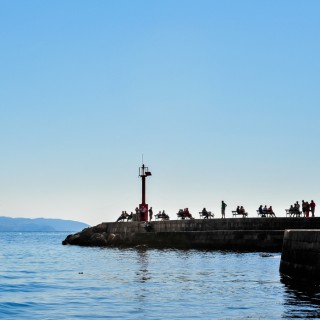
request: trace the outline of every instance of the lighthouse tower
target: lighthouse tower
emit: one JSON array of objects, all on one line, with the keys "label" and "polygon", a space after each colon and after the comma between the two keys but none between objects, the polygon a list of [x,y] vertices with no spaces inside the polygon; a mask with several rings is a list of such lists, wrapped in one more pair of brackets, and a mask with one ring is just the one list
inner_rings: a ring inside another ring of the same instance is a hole
[{"label": "lighthouse tower", "polygon": [[139,215],[138,220],[141,221],[148,221],[148,205],[146,202],[146,177],[151,176],[151,172],[147,169],[149,168],[142,164],[142,167],[139,168],[139,177],[141,177],[142,181],[142,200],[140,205],[139,206]]}]

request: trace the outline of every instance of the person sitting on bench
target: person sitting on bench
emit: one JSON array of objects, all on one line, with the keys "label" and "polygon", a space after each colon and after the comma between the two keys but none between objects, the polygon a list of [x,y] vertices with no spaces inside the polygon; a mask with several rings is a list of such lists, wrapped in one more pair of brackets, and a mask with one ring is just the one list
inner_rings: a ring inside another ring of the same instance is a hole
[{"label": "person sitting on bench", "polygon": [[121,221],[126,219],[128,215],[126,211],[122,211],[121,215],[120,216],[116,221],[117,222]]},{"label": "person sitting on bench", "polygon": [[190,212],[189,212],[188,208],[185,208],[184,211],[184,216],[190,218],[191,220],[192,216]]},{"label": "person sitting on bench", "polygon": [[295,209],[292,204],[289,209],[289,214],[290,216],[294,214],[295,213]]},{"label": "person sitting on bench", "polygon": [[208,213],[206,209],[207,208],[203,208],[202,213],[203,217],[208,217]]},{"label": "person sitting on bench", "polygon": [[268,209],[268,213],[271,217],[275,217],[275,212],[274,214],[273,209],[271,205]]},{"label": "person sitting on bench", "polygon": [[261,216],[261,217],[265,217],[264,210],[263,212],[263,207],[261,204],[258,209],[259,213]]}]

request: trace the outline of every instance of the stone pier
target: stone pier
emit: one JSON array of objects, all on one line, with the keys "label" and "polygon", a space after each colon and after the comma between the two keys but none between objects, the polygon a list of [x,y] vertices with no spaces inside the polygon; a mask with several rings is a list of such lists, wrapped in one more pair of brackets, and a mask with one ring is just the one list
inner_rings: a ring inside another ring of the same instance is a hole
[{"label": "stone pier", "polygon": [[280,266],[280,272],[284,275],[294,280],[305,282],[320,283],[320,227],[319,230],[286,230],[284,235],[282,252]]},{"label": "stone pier", "polygon": [[151,221],[151,230],[147,230],[142,222],[118,222],[102,223],[94,227],[84,229],[83,231],[69,236],[63,241],[63,244],[69,244],[87,246],[129,246],[146,245],[150,247],[163,248],[183,248],[188,249],[192,248],[203,249],[250,251],[268,251],[281,252],[284,233],[285,229],[320,229],[320,218],[229,218],[225,219],[204,219],[157,221]]}]

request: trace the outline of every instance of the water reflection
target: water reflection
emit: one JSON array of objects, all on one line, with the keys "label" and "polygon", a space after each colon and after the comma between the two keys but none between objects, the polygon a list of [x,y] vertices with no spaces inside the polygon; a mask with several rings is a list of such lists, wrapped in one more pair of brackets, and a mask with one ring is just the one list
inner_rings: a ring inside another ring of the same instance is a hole
[{"label": "water reflection", "polygon": [[285,311],[282,317],[285,318],[320,318],[320,310],[317,309],[320,305],[320,286],[311,284],[298,283],[291,280],[286,277],[281,277],[281,282],[284,286],[284,307]]},{"label": "water reflection", "polygon": [[137,261],[138,269],[136,272],[137,277],[137,281],[143,283],[150,279],[150,274],[148,269],[149,263],[148,251],[147,248],[143,247],[138,247],[137,250]]},{"label": "water reflection", "polygon": [[136,312],[140,313],[144,311],[145,307],[148,302],[148,286],[146,282],[150,279],[149,266],[149,253],[147,248],[141,246],[136,248],[137,258],[137,264],[136,262],[137,269],[135,273],[136,277],[135,282],[139,285],[135,286],[136,291],[135,296],[136,303],[135,306]]}]

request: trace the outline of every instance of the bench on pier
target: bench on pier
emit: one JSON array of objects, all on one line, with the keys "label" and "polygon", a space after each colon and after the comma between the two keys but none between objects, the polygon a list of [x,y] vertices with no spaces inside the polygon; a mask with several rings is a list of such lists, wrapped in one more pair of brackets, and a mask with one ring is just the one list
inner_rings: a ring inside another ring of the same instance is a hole
[{"label": "bench on pier", "polygon": [[169,216],[167,214],[163,213],[157,213],[159,214],[155,214],[155,220],[161,220],[165,221],[166,220],[170,220]]},{"label": "bench on pier", "polygon": [[276,217],[275,213],[273,212],[268,211],[264,210],[261,212],[258,210],[257,211],[258,216],[263,217]]},{"label": "bench on pier", "polygon": [[132,213],[130,214],[126,213],[122,213],[120,217],[118,218],[116,222],[124,222],[126,220],[127,222],[133,219],[133,215]]},{"label": "bench on pier", "polygon": [[177,214],[177,218],[180,219],[184,220],[187,219],[194,219],[189,211],[187,211],[182,209],[181,208]]},{"label": "bench on pier", "polygon": [[199,212],[199,214],[200,218],[207,219],[215,218],[214,217],[214,213],[210,212],[212,211],[209,211],[205,212]]},{"label": "bench on pier", "polygon": [[302,215],[302,211],[297,210],[293,209],[285,209],[286,213],[286,217],[301,217]]},{"label": "bench on pier", "polygon": [[249,215],[248,214],[247,212],[243,212],[239,213],[236,211],[232,211],[232,216],[235,217],[240,215],[244,218],[245,218]]}]

